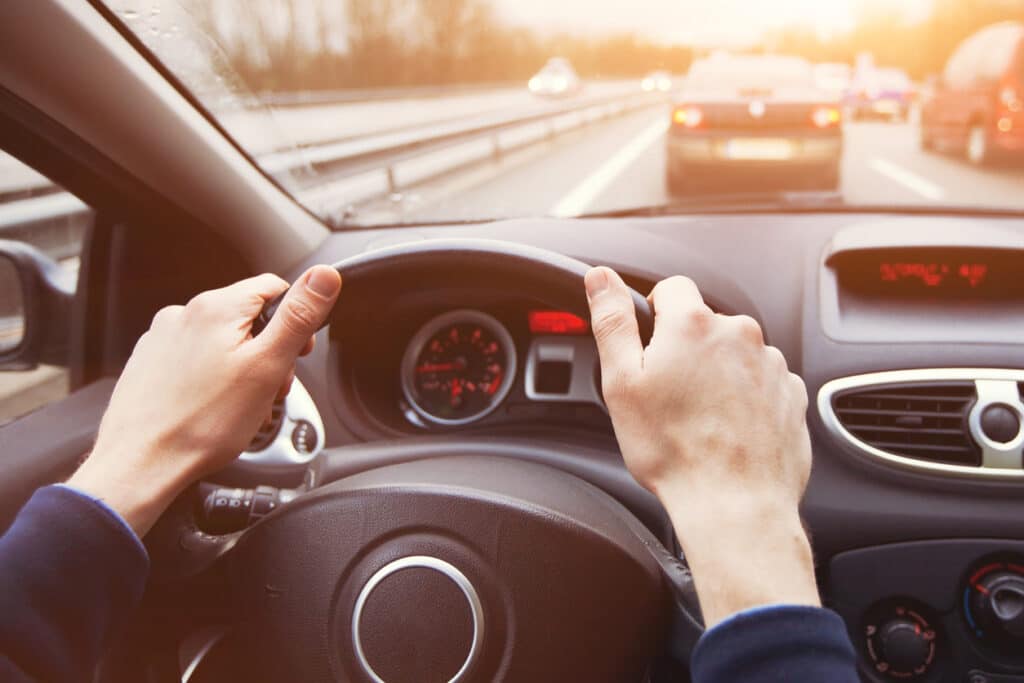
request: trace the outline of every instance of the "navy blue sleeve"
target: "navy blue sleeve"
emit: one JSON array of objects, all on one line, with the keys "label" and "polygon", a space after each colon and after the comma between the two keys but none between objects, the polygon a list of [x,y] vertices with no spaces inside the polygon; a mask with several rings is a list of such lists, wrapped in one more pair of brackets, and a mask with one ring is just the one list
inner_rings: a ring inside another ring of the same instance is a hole
[{"label": "navy blue sleeve", "polygon": [[706,632],[698,642],[691,659],[691,670],[694,683],[779,683],[797,681],[827,681],[831,683],[858,683],[855,654],[842,619],[830,610],[805,606],[772,606],[748,611],[732,616]]},{"label": "navy blue sleeve", "polygon": [[55,682],[91,680],[94,669],[113,635],[122,627],[141,598],[148,573],[149,558],[139,540],[120,517],[104,505],[66,486],[50,486],[37,490],[6,533],[0,539],[0,577],[4,578],[0,598],[0,680],[29,680]]}]

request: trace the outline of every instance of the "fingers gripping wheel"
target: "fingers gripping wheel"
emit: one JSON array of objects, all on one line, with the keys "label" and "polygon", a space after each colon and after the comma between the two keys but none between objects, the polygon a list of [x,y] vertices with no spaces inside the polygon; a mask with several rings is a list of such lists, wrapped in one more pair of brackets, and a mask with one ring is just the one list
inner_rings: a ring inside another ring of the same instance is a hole
[{"label": "fingers gripping wheel", "polygon": [[[482,283],[536,299],[553,307],[570,311],[589,321],[589,313],[583,281],[589,266],[581,261],[542,249],[503,241],[471,239],[438,239],[411,243],[370,251],[339,262],[334,266],[344,277],[344,287],[333,314],[339,319],[344,319],[346,312],[355,312],[364,301],[379,300],[380,292],[393,289],[400,291],[429,286],[462,286],[479,287]],[[646,345],[653,330],[653,315],[645,297],[631,288],[641,339]],[[253,323],[253,335],[257,334],[265,328],[283,299],[284,295],[267,304]]]}]

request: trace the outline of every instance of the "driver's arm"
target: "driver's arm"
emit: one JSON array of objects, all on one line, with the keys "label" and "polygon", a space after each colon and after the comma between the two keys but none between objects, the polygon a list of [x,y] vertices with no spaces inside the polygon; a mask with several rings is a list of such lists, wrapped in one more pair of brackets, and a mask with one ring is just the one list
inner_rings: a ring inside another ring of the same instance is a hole
[{"label": "driver's arm", "polygon": [[282,279],[267,274],[197,296],[186,305],[163,309],[137,344],[115,388],[91,455],[66,484],[39,489],[0,539],[0,680],[88,681],[107,645],[127,620],[143,594],[149,559],[140,540],[172,501],[190,483],[225,466],[243,450],[271,408],[275,395],[288,392],[297,356],[312,350],[313,336],[332,309],[342,284],[335,269],[319,265],[301,276],[265,330],[254,340],[250,325],[265,303],[289,287]]},{"label": "driver's arm", "polygon": [[658,284],[649,297],[655,316],[654,334],[646,349],[641,342],[632,300],[622,279],[608,268],[596,268],[587,273],[586,286],[602,369],[603,391],[625,462],[636,479],[659,497],[669,514],[693,574],[707,629],[693,654],[691,667],[695,683],[763,683],[799,680],[856,683],[855,656],[840,617],[820,606],[810,545],[797,509],[810,474],[811,450],[805,419],[807,396],[802,380],[789,372],[782,353],[764,343],[760,327],[751,317],[719,315],[708,309],[692,280],[676,276]]}]

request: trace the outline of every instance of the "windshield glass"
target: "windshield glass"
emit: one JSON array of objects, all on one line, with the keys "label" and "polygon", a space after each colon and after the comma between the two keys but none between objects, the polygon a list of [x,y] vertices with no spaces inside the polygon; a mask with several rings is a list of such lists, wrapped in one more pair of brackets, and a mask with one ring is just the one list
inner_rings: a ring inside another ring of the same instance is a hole
[{"label": "windshield glass", "polygon": [[107,0],[115,15],[204,107],[267,174],[333,227],[410,222],[436,222],[550,215],[567,216],[656,207],[698,210],[702,202],[763,202],[770,193],[782,205],[794,194],[825,193],[848,205],[1024,210],[1024,47],[1015,44],[1017,63],[985,50],[1007,50],[982,34],[1023,35],[1021,0],[780,0],[776,2],[649,0],[628,3],[600,0]]}]

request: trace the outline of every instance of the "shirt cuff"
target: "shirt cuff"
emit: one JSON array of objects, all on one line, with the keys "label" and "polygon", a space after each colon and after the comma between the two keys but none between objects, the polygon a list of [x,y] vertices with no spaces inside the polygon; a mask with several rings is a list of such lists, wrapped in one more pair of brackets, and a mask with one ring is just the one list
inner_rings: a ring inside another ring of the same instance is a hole
[{"label": "shirt cuff", "polygon": [[134,530],[124,518],[116,511],[101,499],[93,495],[78,488],[65,483],[59,483],[53,485],[65,489],[74,494],[85,499],[100,509],[120,525],[125,532],[132,540],[137,549],[144,555],[149,556],[143,543]]},{"label": "shirt cuff", "polygon": [[857,683],[856,656],[842,619],[833,611],[818,607],[778,604],[751,608],[730,616],[707,631],[698,642],[691,658],[691,669],[695,683],[716,683],[742,680],[746,683],[771,683],[795,680],[826,680],[832,683]]}]

